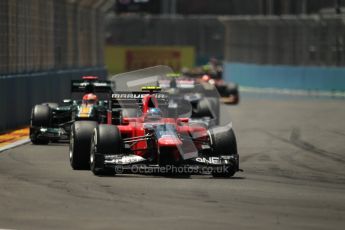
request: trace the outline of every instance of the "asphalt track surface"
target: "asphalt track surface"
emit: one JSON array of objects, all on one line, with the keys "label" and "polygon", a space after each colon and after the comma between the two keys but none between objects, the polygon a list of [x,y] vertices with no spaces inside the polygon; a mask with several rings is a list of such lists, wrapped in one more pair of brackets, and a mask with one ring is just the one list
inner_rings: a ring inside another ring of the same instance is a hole
[{"label": "asphalt track surface", "polygon": [[188,229],[344,229],[345,223],[345,101],[335,100],[287,98],[282,99],[245,97],[239,106],[222,106],[223,123],[231,115],[238,140],[242,168],[244,172],[231,179],[215,179],[209,176],[198,175],[187,178],[173,178],[151,175],[119,175],[115,177],[95,177],[88,171],[73,171],[69,166],[67,144],[51,144],[47,146],[34,146],[29,144],[0,153],[0,228],[23,229]]}]

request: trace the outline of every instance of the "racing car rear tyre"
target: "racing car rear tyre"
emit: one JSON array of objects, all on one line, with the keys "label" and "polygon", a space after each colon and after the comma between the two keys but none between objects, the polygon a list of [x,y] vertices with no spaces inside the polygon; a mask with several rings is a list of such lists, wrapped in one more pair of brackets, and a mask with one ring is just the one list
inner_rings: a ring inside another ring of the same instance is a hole
[{"label": "racing car rear tyre", "polygon": [[45,145],[49,143],[49,140],[45,139],[39,139],[37,136],[37,132],[33,130],[35,129],[33,127],[47,127],[50,125],[51,111],[50,107],[47,105],[35,105],[33,109],[32,108],[31,121],[31,126],[34,126],[32,127],[30,129],[30,138],[31,142],[35,145]]},{"label": "racing car rear tyre", "polygon": [[117,126],[111,125],[105,125],[101,124],[94,130],[93,137],[91,141],[90,165],[91,171],[96,175],[115,175],[115,171],[111,168],[106,168],[104,165],[104,156],[105,154],[109,155],[112,154],[116,155],[121,153],[122,140],[120,132]]},{"label": "racing car rear tyre", "polygon": [[47,140],[33,139],[31,139],[32,144],[37,145],[46,145],[50,142]]},{"label": "racing car rear tyre", "polygon": [[30,139],[32,144],[37,145],[47,145],[49,142],[49,140],[41,139],[39,139],[35,136],[31,136],[30,134]]},{"label": "racing car rear tyre", "polygon": [[51,111],[50,107],[47,105],[35,105],[32,111],[31,120],[32,127],[33,126],[46,127],[50,125]]},{"label": "racing car rear tyre", "polygon": [[37,128],[30,127],[29,133],[30,141],[33,143],[31,144],[38,145],[46,145],[50,142],[49,141],[48,139],[42,139],[38,138],[37,129]]},{"label": "racing car rear tyre", "polygon": [[224,97],[228,97],[232,98],[231,102],[226,102],[226,103],[235,105],[239,103],[239,96],[238,85],[236,84],[228,84],[226,90],[226,96]]},{"label": "racing car rear tyre", "polygon": [[213,125],[218,125],[219,123],[219,119],[220,109],[219,100],[218,98],[210,97],[206,97],[201,100],[198,103],[194,109],[193,107],[193,111],[192,118],[200,118],[207,117],[211,118],[214,122],[213,121]]},{"label": "racing car rear tyre", "polygon": [[200,100],[196,106],[197,107],[193,109],[193,116],[196,117],[212,117],[212,112],[210,106],[209,108],[209,103],[207,99],[206,98],[202,98],[204,99]]},{"label": "racing car rear tyre", "polygon": [[207,100],[209,101],[211,109],[212,115],[212,119],[214,120],[214,124],[217,125],[219,125],[220,111],[220,104],[219,97],[208,97]]},{"label": "racing car rear tyre", "polygon": [[[214,155],[220,156],[233,155],[237,155],[237,147],[236,138],[233,130],[230,124],[224,126],[217,126],[210,129],[209,132],[211,141],[212,153]],[[231,177],[237,172],[239,167],[238,162],[234,160],[230,160],[230,162],[222,168],[214,171],[212,174],[215,177]]]},{"label": "racing car rear tyre", "polygon": [[90,152],[91,140],[94,129],[97,127],[97,122],[93,121],[77,121],[72,125],[70,139],[69,155],[71,167],[75,170],[86,170],[90,169],[90,165],[89,161],[90,157]]},{"label": "racing car rear tyre", "polygon": [[224,97],[228,96],[227,89],[227,85],[225,84],[221,84],[216,86],[218,92],[221,97]]},{"label": "racing car rear tyre", "polygon": [[237,154],[237,147],[236,138],[233,130],[230,124],[223,126],[216,126],[210,129],[209,131],[211,142],[212,150],[213,154],[220,155],[230,155]]},{"label": "racing car rear tyre", "polygon": [[226,92],[227,96],[232,95],[238,95],[238,85],[234,84],[227,84],[226,87]]}]

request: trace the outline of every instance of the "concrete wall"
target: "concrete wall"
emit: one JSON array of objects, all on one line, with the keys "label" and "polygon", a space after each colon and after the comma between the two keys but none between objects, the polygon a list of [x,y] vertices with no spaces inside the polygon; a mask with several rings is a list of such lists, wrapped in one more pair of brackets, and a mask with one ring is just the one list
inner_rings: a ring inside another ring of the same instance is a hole
[{"label": "concrete wall", "polygon": [[4,76],[0,76],[0,132],[10,129],[17,128],[21,126],[29,125],[31,111],[31,107],[37,103],[48,102],[61,102],[62,99],[70,97],[70,83],[71,79],[80,79],[81,76],[86,75],[97,75],[101,78],[106,78],[107,74],[106,70],[101,67],[99,68],[89,68],[44,72],[28,74],[21,74]]},{"label": "concrete wall", "polygon": [[224,78],[229,81],[237,82],[239,85],[244,86],[268,88],[289,89],[309,90],[332,91],[345,91],[345,68],[331,67],[304,67],[282,66],[260,65],[254,64],[232,63],[224,63]]}]

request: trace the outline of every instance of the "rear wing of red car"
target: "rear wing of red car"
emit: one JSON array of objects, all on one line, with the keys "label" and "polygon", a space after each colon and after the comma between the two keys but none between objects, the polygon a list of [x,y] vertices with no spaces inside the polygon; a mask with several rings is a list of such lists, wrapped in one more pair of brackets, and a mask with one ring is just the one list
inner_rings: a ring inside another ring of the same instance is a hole
[{"label": "rear wing of red car", "polygon": [[[149,94],[149,93],[141,91],[130,92],[126,91],[117,91],[111,95],[111,104],[110,102],[111,109],[114,108],[137,108],[141,106],[142,104],[142,100],[144,96]],[[167,93],[163,92],[156,92],[158,93],[154,93],[155,98],[156,98],[159,105],[163,107],[168,105],[169,101],[169,97]]]}]

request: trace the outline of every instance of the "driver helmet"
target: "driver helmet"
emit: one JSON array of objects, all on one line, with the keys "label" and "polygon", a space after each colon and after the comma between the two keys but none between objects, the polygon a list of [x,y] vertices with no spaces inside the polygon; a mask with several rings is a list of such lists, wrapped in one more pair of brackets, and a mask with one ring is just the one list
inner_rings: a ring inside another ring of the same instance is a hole
[{"label": "driver helmet", "polygon": [[209,64],[204,65],[202,66],[202,70],[206,73],[207,73],[212,70],[212,66]]},{"label": "driver helmet", "polygon": [[150,108],[147,112],[146,119],[151,121],[154,120],[160,120],[162,117],[162,113],[160,109],[158,108]]},{"label": "driver helmet", "polygon": [[98,99],[98,97],[94,94],[90,93],[83,96],[83,103],[88,105],[89,104],[93,104],[97,103]]},{"label": "driver helmet", "polygon": [[202,76],[202,81],[203,81],[207,82],[211,79],[209,75],[206,74]]}]

